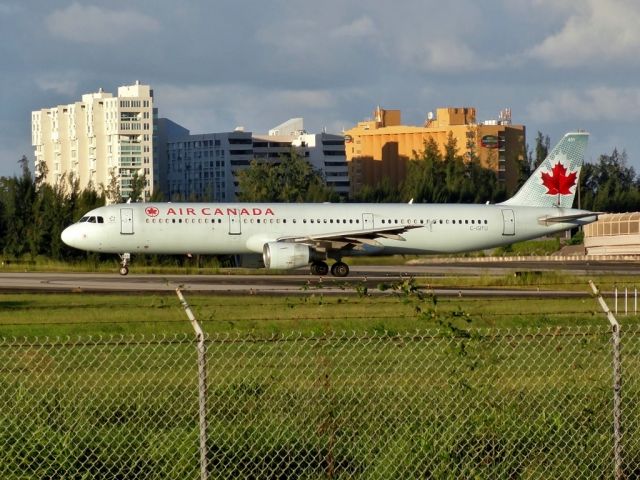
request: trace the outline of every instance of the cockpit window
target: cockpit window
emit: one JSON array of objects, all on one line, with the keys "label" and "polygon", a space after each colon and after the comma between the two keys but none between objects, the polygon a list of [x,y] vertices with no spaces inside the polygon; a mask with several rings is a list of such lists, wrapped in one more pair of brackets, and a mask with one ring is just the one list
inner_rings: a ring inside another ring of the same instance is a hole
[{"label": "cockpit window", "polygon": [[96,223],[96,218],[95,216],[91,216],[90,218],[89,216],[88,222],[91,223]]},{"label": "cockpit window", "polygon": [[78,222],[79,223],[83,223],[87,221],[89,217],[85,216],[81,218]]},{"label": "cockpit window", "polygon": [[100,223],[104,223],[104,218],[100,216],[97,217],[97,222]]}]

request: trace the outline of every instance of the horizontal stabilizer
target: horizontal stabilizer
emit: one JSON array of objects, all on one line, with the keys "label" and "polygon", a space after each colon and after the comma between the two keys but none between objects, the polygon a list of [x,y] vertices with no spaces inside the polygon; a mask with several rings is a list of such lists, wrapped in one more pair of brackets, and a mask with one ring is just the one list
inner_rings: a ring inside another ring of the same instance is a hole
[{"label": "horizontal stabilizer", "polygon": [[584,213],[571,215],[555,216],[547,216],[539,218],[538,221],[545,224],[554,223],[560,223],[569,222],[575,220],[592,217],[596,217],[596,221],[598,216],[604,212],[586,212]]}]

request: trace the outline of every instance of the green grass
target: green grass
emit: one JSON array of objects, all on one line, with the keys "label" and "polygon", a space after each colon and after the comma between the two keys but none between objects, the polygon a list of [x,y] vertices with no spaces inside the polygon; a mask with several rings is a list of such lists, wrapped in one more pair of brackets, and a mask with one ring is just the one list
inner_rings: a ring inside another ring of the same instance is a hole
[{"label": "green grass", "polygon": [[[321,289],[290,296],[245,296],[185,295],[210,338],[207,344],[209,431],[208,455],[212,478],[499,478],[602,478],[611,474],[611,358],[609,326],[594,299],[434,297],[416,289],[416,282],[407,280],[387,286],[387,295],[366,295],[361,285],[356,294],[324,295]],[[198,478],[197,383],[196,351],[191,327],[175,294],[107,295],[70,293],[62,294],[0,294],[0,464],[0,478]],[[638,438],[640,351],[639,318],[618,316],[623,327],[623,402],[625,471],[630,477],[640,465],[640,447],[631,439]],[[587,288],[585,278],[537,276],[512,278],[521,288],[564,280]],[[510,288],[511,276],[484,279]],[[13,336],[30,338],[12,342]]]},{"label": "green grass", "polygon": [[[369,295],[380,291],[374,288],[369,291],[359,284],[354,287],[360,294],[347,291],[342,295],[325,295],[320,287],[289,296],[268,296],[264,295],[222,296],[184,293],[206,332],[215,333],[250,334],[264,336],[294,331],[321,333],[335,331],[379,332],[387,331],[398,332],[437,327],[444,321],[460,327],[488,327],[594,325],[602,324],[604,319],[595,300],[591,298],[512,298],[434,297],[428,294],[423,299],[416,296],[418,286],[426,289],[444,286],[460,288],[479,284],[484,287],[506,288],[549,289],[553,288],[589,292],[586,279],[552,273],[535,275],[465,278],[438,277],[378,286],[386,295]],[[175,293],[128,295],[75,293],[53,294],[17,294],[0,294],[0,337],[89,335],[156,334],[193,333]],[[596,284],[604,290],[610,289],[618,279],[604,276],[596,279]],[[628,323],[638,322],[638,316],[630,315],[620,319]],[[619,311],[623,310],[623,290],[620,284]],[[633,298],[630,293],[628,308],[633,311]]]}]

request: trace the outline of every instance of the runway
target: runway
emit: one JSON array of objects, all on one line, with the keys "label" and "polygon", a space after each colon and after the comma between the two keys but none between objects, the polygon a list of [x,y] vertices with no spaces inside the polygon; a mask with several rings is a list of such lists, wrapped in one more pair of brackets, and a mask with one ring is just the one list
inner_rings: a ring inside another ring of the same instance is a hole
[{"label": "runway", "polygon": [[[538,262],[511,262],[506,266],[497,262],[486,262],[482,264],[462,263],[449,263],[421,265],[379,266],[353,266],[349,278],[319,277],[310,275],[306,269],[286,274],[274,275],[261,274],[251,275],[222,274],[218,275],[156,275],[135,274],[135,265],[130,275],[124,277],[117,274],[89,273],[0,273],[0,292],[13,292],[126,293],[130,294],[172,292],[178,287],[190,292],[224,294],[279,294],[292,295],[313,292],[325,294],[356,294],[366,286],[370,294],[381,293],[378,287],[381,283],[390,284],[409,277],[437,277],[452,274],[459,276],[500,275],[530,271],[549,271],[568,270],[572,273],[586,275],[590,273],[628,275],[638,273],[638,265],[618,262],[560,265],[556,262],[545,264]],[[585,281],[585,291],[544,290],[540,291],[534,287],[527,289],[457,288],[437,288],[432,291],[437,295],[468,296],[527,296],[584,297],[590,295]]]}]

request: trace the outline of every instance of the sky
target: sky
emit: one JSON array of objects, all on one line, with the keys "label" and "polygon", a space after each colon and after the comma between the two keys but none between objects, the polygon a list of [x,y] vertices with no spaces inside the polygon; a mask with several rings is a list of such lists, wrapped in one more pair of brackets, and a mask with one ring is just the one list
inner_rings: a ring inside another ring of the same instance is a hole
[{"label": "sky", "polygon": [[339,133],[370,117],[376,106],[402,110],[402,124],[422,125],[428,112],[444,106],[476,106],[478,121],[495,119],[502,108],[511,108],[513,123],[526,125],[528,144],[533,145],[537,130],[550,136],[552,145],[567,131],[583,129],[591,133],[587,162],[616,148],[627,151],[629,162],[640,173],[640,137],[637,126],[640,115],[640,2],[634,0],[415,0],[321,1],[293,0],[130,0],[124,1],[0,0],[0,176],[18,174],[18,161],[24,154],[33,162],[31,111],[79,101],[82,94],[101,89],[116,94],[118,86],[133,84],[137,80],[152,87],[159,116],[169,118],[195,133],[225,132],[239,126],[260,134],[292,117],[304,117],[306,131]]}]

